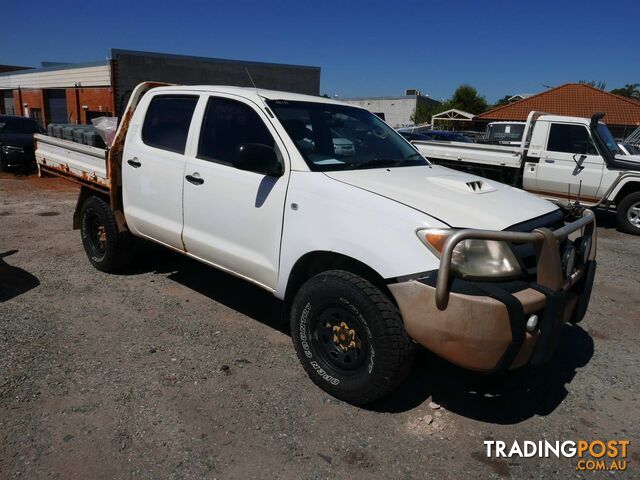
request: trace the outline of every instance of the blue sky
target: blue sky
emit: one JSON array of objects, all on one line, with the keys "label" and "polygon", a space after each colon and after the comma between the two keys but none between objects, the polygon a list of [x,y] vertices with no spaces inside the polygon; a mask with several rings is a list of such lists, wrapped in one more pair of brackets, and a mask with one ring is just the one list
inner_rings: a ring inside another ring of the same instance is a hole
[{"label": "blue sky", "polygon": [[230,1],[216,2],[144,0],[91,2],[3,0],[3,26],[0,32],[0,63],[37,66],[43,61],[89,61],[105,58],[110,47],[193,55],[322,66],[321,92],[342,97],[401,94],[405,88],[417,88],[437,99],[447,98],[460,83],[470,83],[492,102],[506,94],[542,91],[545,85],[554,86],[581,79],[605,81],[608,90],[629,83],[640,83],[640,1],[599,2],[564,0],[389,2],[330,1],[260,2]]}]

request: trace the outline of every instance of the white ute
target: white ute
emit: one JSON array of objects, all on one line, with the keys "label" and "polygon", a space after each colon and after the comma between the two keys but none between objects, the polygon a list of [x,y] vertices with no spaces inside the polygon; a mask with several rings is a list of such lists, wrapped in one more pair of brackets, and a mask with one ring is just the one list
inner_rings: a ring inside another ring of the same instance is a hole
[{"label": "white ute", "polygon": [[533,111],[529,115],[526,123],[519,126],[514,122],[495,122],[496,129],[503,123],[513,129],[524,128],[519,142],[514,136],[511,146],[437,141],[412,141],[418,150],[435,163],[460,170],[471,172],[518,187],[552,200],[577,201],[589,208],[615,209],[619,228],[628,233],[640,235],[640,157],[624,155],[606,125],[601,120],[604,114],[596,114],[590,119],[586,118],[551,115]]},{"label": "white ute", "polygon": [[[482,372],[498,372],[545,361],[554,351],[563,323],[581,321],[587,309],[596,266],[594,217],[588,209],[560,210],[556,205],[512,187],[431,164],[382,120],[365,110],[328,99],[281,92],[221,86],[168,86],[146,81],[134,90],[111,148],[102,150],[36,134],[36,154],[40,172],[62,176],[82,185],[74,219],[90,262],[102,272],[122,270],[131,259],[132,237],[143,237],[252,282],[283,300],[296,352],[309,377],[328,393],[354,404],[370,403],[392,391],[408,373],[417,343],[459,366]],[[345,153],[334,138],[354,146]]]}]

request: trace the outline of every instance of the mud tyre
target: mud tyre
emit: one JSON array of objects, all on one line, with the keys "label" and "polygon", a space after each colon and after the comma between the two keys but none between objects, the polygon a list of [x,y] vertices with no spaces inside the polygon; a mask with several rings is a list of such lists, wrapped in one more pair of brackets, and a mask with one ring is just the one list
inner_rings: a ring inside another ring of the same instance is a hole
[{"label": "mud tyre", "polygon": [[292,337],[297,355],[309,377],[323,390],[335,397],[355,405],[369,404],[389,394],[405,379],[411,368],[414,356],[414,345],[406,332],[398,309],[383,292],[366,279],[345,271],[333,270],[316,275],[303,284],[293,300],[290,319]]},{"label": "mud tyre", "polygon": [[618,226],[622,231],[635,235],[640,235],[640,192],[635,192],[626,196],[618,205],[616,213]]},{"label": "mud tyre", "polygon": [[124,232],[119,232],[113,212],[107,203],[99,197],[91,196],[84,202],[81,212],[81,223],[80,227],[82,242],[89,261],[97,269],[108,273],[120,271],[130,265],[133,257],[133,240],[131,235],[128,231]]}]

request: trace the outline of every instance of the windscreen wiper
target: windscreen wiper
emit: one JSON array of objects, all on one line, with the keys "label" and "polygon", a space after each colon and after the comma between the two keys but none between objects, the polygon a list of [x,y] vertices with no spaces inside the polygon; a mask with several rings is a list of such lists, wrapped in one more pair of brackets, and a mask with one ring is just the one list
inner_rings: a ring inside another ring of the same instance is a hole
[{"label": "windscreen wiper", "polygon": [[358,163],[353,163],[348,166],[360,169],[358,168],[366,168],[371,167],[380,168],[397,166],[402,164],[406,160],[400,159],[393,159],[377,158]]}]

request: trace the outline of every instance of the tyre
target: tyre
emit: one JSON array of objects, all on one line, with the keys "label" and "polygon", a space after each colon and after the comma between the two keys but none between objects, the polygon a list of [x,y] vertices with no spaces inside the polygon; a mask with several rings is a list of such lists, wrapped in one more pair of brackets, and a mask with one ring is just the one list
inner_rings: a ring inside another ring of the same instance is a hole
[{"label": "tyre", "polygon": [[616,213],[618,226],[624,232],[636,235],[640,235],[640,192],[635,192],[628,195],[618,204]]},{"label": "tyre", "polygon": [[81,238],[87,256],[94,267],[105,272],[112,272],[120,270],[132,262],[133,251],[132,238],[130,232],[119,232],[113,212],[107,203],[100,198],[91,195],[83,204],[81,212]]},{"label": "tyre", "polygon": [[291,316],[291,333],[297,355],[310,378],[322,389],[337,398],[355,405],[364,405],[384,397],[403,381],[410,370],[413,361],[414,345],[406,332],[397,307],[377,288],[366,279],[345,271],[333,270],[316,275],[306,282],[297,293],[292,303]]}]

